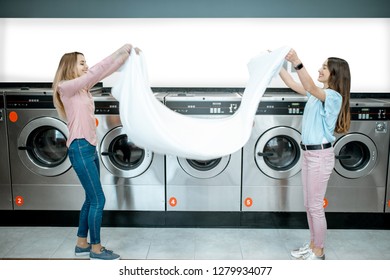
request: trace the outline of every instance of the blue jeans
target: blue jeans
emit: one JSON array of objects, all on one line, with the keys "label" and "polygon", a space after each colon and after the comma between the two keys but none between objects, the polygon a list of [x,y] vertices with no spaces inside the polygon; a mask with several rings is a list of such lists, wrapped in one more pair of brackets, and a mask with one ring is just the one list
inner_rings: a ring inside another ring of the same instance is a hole
[{"label": "blue jeans", "polygon": [[90,244],[97,244],[101,243],[100,232],[102,220],[103,210],[105,203],[105,198],[100,179],[100,174],[99,161],[96,149],[97,148],[84,139],[76,139],[71,144],[68,150],[69,157],[73,167],[85,191],[85,200],[80,211],[79,224],[77,237],[87,238],[89,229],[90,233]]}]

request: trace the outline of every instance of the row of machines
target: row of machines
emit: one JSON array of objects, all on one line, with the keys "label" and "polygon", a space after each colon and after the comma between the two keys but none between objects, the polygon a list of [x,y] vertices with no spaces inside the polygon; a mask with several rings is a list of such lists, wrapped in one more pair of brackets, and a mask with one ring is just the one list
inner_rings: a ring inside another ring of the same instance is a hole
[{"label": "row of machines", "polygon": [[[241,149],[225,157],[204,161],[195,160],[160,154],[135,146],[123,131],[119,114],[119,104],[106,89],[97,88],[93,91],[101,169],[101,179],[106,196],[106,210],[143,211],[217,211],[226,212],[247,211],[258,212],[267,211],[300,212],[304,211],[300,168],[302,153],[300,146],[302,115],[307,98],[285,89],[268,89],[260,102],[254,121],[251,137]],[[1,90],[0,101],[0,150],[2,155],[10,155],[0,162],[0,210],[79,210],[84,194],[67,155],[66,141],[68,133],[65,121],[60,119],[53,105],[51,90],[42,88]],[[390,133],[390,101],[368,98],[351,100],[351,129],[346,135],[338,135],[335,143],[336,163],[324,202],[327,212],[390,212],[390,189],[388,180]],[[200,118],[224,118],[234,114],[241,104],[242,92],[234,90],[206,89],[168,89],[155,92],[155,97],[172,110],[178,113]]]}]

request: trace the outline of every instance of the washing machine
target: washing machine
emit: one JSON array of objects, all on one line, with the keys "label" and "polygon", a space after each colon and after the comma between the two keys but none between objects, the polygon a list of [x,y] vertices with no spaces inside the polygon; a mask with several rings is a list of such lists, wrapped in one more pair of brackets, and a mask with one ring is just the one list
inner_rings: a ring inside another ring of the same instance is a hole
[{"label": "washing machine", "polygon": [[302,117],[307,98],[308,97],[300,95],[289,90],[283,91],[274,91],[265,93],[260,102],[256,113],[254,125],[250,138],[243,148],[242,195],[242,211],[277,212],[304,211],[301,177],[301,165],[302,153],[300,148],[301,136]]},{"label": "washing machine", "polygon": [[[390,213],[390,141],[389,144],[389,158],[387,170],[387,176],[386,174],[387,179],[386,188],[385,209],[385,212]],[[380,101],[390,105],[390,98],[388,99],[381,99]]]},{"label": "washing machine", "polygon": [[366,98],[360,99],[351,99],[350,103],[351,117],[351,126],[349,132],[343,135],[338,135],[334,144],[334,148],[336,160],[334,170],[330,178],[324,204],[326,211],[333,212],[384,212],[385,206],[386,176],[388,172],[389,148],[390,134],[389,130],[390,120],[390,104],[377,100]]},{"label": "washing machine", "polygon": [[84,192],[74,171],[69,160],[66,144],[68,133],[67,124],[59,118],[53,103],[52,90],[48,88],[27,88],[23,89],[8,89],[5,96],[6,104],[6,119],[8,127],[9,147],[12,191],[15,210],[79,210],[84,198]]},{"label": "washing machine", "polygon": [[[177,157],[173,155],[166,155],[166,183],[167,211],[240,211],[241,185],[241,169],[242,151],[240,150],[224,157],[203,161]],[[215,91],[211,92],[199,91],[195,91],[169,93],[165,98],[165,105],[172,110],[185,115],[202,118],[217,118],[226,117],[234,114],[240,105],[241,97],[239,94],[232,92],[219,92]],[[201,135],[194,135],[194,137],[201,137]]]},{"label": "washing machine", "polygon": [[[102,185],[105,193],[106,199],[105,210],[126,210],[149,211],[165,211],[165,174],[164,155],[154,153],[149,150],[143,149],[134,145],[124,132],[120,119],[119,110],[119,102],[109,93],[104,93],[100,94],[94,94],[95,112],[97,123],[98,151],[99,151],[101,168],[100,167]],[[163,102],[163,94],[158,94],[157,98]],[[138,121],[142,122],[142,118]]]},{"label": "washing machine", "polygon": [[1,156],[0,167],[0,210],[12,210],[13,208],[11,186],[11,178],[10,169],[9,154],[8,145],[7,122],[5,107],[4,92],[0,89],[0,152]]},{"label": "washing machine", "polygon": [[[385,212],[390,213],[390,141],[389,144],[389,159],[388,163],[387,172],[386,179],[387,177],[386,189],[385,208]],[[389,92],[387,95],[389,98],[386,98],[378,99],[378,101],[388,104],[385,106],[390,105],[390,94]]]}]

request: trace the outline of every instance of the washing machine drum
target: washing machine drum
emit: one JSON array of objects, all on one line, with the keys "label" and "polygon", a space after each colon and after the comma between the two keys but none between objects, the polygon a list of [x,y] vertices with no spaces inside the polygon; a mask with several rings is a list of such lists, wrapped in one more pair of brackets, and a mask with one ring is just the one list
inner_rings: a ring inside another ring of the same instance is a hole
[{"label": "washing machine drum", "polygon": [[356,179],[368,175],[374,168],[376,164],[377,158],[377,149],[373,141],[367,136],[363,134],[355,133],[345,135],[335,142],[334,149],[336,160],[335,165],[335,169],[337,173],[346,178]]},{"label": "washing machine drum", "polygon": [[42,117],[29,122],[23,129],[20,134],[18,140],[18,154],[20,159],[28,169],[37,174],[48,177],[55,176],[62,174],[71,168],[71,164],[68,155],[66,144],[68,134],[68,130],[65,123],[57,119],[49,117]]},{"label": "washing machine drum", "polygon": [[31,147],[26,150],[37,164],[48,168],[57,166],[64,162],[66,158],[67,154],[66,139],[65,135],[61,132],[52,127],[48,126],[44,126],[38,128],[32,132],[29,136],[27,140],[27,147]]},{"label": "washing machine drum", "polygon": [[187,174],[195,178],[202,179],[207,179],[215,177],[222,173],[228,165],[230,161],[231,155],[209,160],[195,160],[183,158],[177,158],[180,166]]},{"label": "washing machine drum", "polygon": [[255,149],[255,160],[258,167],[265,175],[275,179],[286,179],[295,175],[301,170],[301,153],[299,144],[301,136],[299,132],[294,129],[287,127],[278,127],[269,130],[262,135],[261,135],[256,144]]},{"label": "washing machine drum", "polygon": [[122,127],[117,127],[106,134],[100,145],[101,149],[100,153],[102,162],[107,170],[117,177],[130,178],[136,177],[144,173],[150,166],[153,158],[153,154],[150,150],[145,150],[133,144],[124,132]]}]

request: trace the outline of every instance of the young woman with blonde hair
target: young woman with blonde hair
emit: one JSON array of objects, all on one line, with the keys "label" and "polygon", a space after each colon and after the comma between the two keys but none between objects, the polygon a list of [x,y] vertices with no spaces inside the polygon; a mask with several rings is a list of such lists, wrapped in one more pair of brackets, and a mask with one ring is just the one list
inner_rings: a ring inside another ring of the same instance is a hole
[{"label": "young woman with blonde hair", "polygon": [[[106,58],[89,69],[84,56],[81,52],[65,53],[61,59],[53,83],[53,97],[55,106],[60,116],[67,121],[70,136],[67,140],[68,154],[73,167],[85,191],[85,199],[80,212],[77,244],[75,248],[75,256],[89,255],[91,259],[111,260],[121,258],[118,254],[101,246],[100,234],[105,197],[100,180],[99,160],[96,149],[97,142],[94,109],[94,102],[90,90],[94,85],[117,70],[128,58],[132,48],[131,44],[126,44]],[[88,232],[90,236],[90,243],[87,242]]]}]

